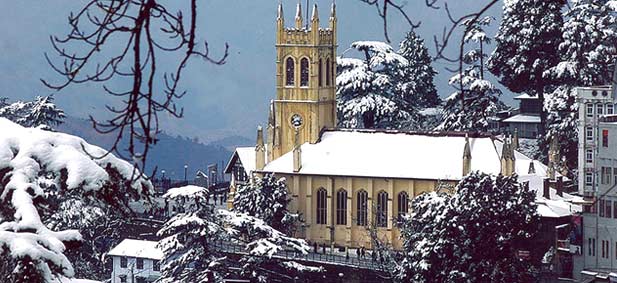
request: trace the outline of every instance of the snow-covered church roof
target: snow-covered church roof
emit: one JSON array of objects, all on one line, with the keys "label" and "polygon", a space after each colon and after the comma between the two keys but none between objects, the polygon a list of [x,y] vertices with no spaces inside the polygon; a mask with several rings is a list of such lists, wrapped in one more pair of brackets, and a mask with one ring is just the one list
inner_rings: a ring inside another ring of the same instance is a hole
[{"label": "snow-covered church roof", "polygon": [[251,172],[255,170],[255,147],[237,147],[232,157],[228,163],[225,168],[225,173],[230,174],[233,164],[235,164],[238,159],[241,163],[247,175],[250,175]]},{"label": "snow-covered church roof", "polygon": [[[328,130],[323,132],[320,141],[314,144],[305,143],[301,147],[301,168],[299,172],[293,172],[293,152],[290,152],[267,164],[263,171],[268,172],[297,174],[395,178],[439,180],[460,180],[463,176],[463,155],[465,143],[465,135],[461,133],[440,133],[434,132],[424,133],[389,131],[357,130]],[[492,136],[475,134],[469,137],[471,153],[471,170],[494,174],[499,174],[501,170],[500,158],[503,145],[502,141]],[[515,150],[515,170],[518,175],[528,175],[530,162],[534,162],[535,172],[531,175],[546,176],[547,167]]]}]

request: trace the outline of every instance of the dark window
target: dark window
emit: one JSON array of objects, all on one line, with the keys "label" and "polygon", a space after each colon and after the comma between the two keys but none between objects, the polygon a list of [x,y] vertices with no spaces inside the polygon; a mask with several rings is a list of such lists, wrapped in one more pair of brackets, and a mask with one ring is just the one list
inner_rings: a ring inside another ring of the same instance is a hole
[{"label": "dark window", "polygon": [[327,58],[326,61],[326,86],[329,86],[331,83],[331,70],[332,68],[331,63],[329,58]]},{"label": "dark window", "polygon": [[323,85],[323,70],[322,72],[323,67],[322,65],[323,63],[322,59],[319,59],[318,64],[318,83],[319,87],[322,87]]},{"label": "dark window", "polygon": [[160,271],[160,261],[158,260],[154,260],[153,263],[153,270],[156,271]]},{"label": "dark window", "polygon": [[599,200],[599,217],[604,217],[605,201],[603,200]]},{"label": "dark window", "polygon": [[604,147],[608,147],[608,129],[607,131],[606,129],[602,131],[602,146]]},{"label": "dark window", "polygon": [[611,218],[612,216],[612,201],[608,200],[604,202],[606,206],[605,215],[607,218]]},{"label": "dark window", "polygon": [[388,207],[387,200],[388,202],[388,194],[384,191],[382,191],[378,193],[377,200],[376,223],[378,227],[387,227],[388,217],[387,211]]},{"label": "dark window", "polygon": [[398,217],[399,221],[402,221],[402,216],[408,213],[409,196],[406,192],[402,192],[398,194],[397,201],[398,213]]},{"label": "dark window", "polygon": [[123,283],[127,283],[127,276],[125,275],[121,275],[119,276],[120,278],[120,282]]},{"label": "dark window", "polygon": [[368,194],[366,191],[362,190],[357,193],[357,225],[360,226],[366,226],[367,224],[368,201]]},{"label": "dark window", "polygon": [[596,244],[595,238],[593,238],[592,241],[592,256],[595,256]]},{"label": "dark window", "polygon": [[144,260],[140,258],[137,258],[136,261],[136,268],[139,269],[143,269],[144,267]]},{"label": "dark window", "polygon": [[146,283],[146,281],[144,277],[136,277],[136,283]]},{"label": "dark window", "polygon": [[347,223],[347,192],[343,189],[342,189],[337,192],[337,204],[336,209],[337,213],[336,224],[339,225],[346,225]]},{"label": "dark window", "polygon": [[590,118],[593,117],[594,113],[593,112],[593,104],[589,103],[587,104],[586,105],[586,117]]},{"label": "dark window", "polygon": [[308,86],[309,82],[309,69],[310,71],[309,64],[309,60],[306,58],[302,58],[301,61],[301,71],[300,75],[301,75],[300,85],[303,86]]},{"label": "dark window", "polygon": [[592,240],[590,237],[588,240],[588,255],[592,256],[590,255],[592,255]]},{"label": "dark window", "polygon": [[295,63],[294,59],[290,57],[291,58],[287,58],[286,63],[286,85],[289,86],[293,86],[295,83]]},{"label": "dark window", "polygon": [[120,260],[120,267],[123,268],[127,268],[127,263],[128,261],[126,257],[121,257]]},{"label": "dark window", "polygon": [[316,220],[316,224],[326,224],[327,214],[327,193],[325,189],[321,188],[317,191],[317,201]]}]

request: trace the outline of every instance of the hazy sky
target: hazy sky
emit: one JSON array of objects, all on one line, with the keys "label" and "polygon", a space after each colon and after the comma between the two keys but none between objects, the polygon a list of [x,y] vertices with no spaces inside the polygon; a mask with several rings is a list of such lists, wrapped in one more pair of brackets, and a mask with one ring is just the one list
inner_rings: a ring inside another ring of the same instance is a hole
[{"label": "hazy sky", "polygon": [[[182,85],[189,93],[178,104],[184,107],[185,118],[179,120],[163,117],[164,131],[193,137],[198,136],[205,141],[235,134],[250,137],[254,136],[255,127],[266,119],[268,103],[275,96],[275,25],[277,0],[199,0],[198,34],[200,38],[208,40],[211,50],[215,55],[221,53],[226,42],[230,45],[230,54],[226,65],[216,66],[197,59],[191,61],[183,78]],[[5,1],[0,12],[0,65],[2,72],[0,76],[1,95],[14,99],[30,99],[36,95],[53,93],[40,82],[40,78],[59,79],[51,70],[44,59],[44,51],[54,57],[49,40],[50,35],[62,35],[68,31],[67,16],[86,2],[81,0],[49,0],[43,1],[22,0],[18,1]],[[381,22],[374,8],[355,0],[337,0],[339,54],[355,40],[384,40]],[[116,99],[105,94],[100,85],[91,84],[70,87],[56,94],[57,103],[71,115],[82,117],[92,114],[96,117],[105,117],[104,105]],[[430,50],[434,54],[433,35],[440,34],[448,22],[444,10],[434,10],[424,6],[425,0],[409,0],[405,9],[412,18],[423,21],[419,31],[424,38]],[[439,73],[436,82],[440,94],[443,98],[453,91],[447,84],[450,73],[444,69],[449,63],[437,61],[433,65]],[[395,48],[408,28],[407,24],[394,13],[390,23],[390,32]],[[483,1],[471,0],[449,0],[451,11],[461,14]],[[319,5],[322,26],[326,26],[331,0],[310,0]],[[283,0],[287,25],[292,26],[296,0]],[[500,16],[501,5],[493,9],[490,14]],[[505,100],[510,101],[510,96],[506,95]],[[171,64],[173,60],[162,61]]]}]

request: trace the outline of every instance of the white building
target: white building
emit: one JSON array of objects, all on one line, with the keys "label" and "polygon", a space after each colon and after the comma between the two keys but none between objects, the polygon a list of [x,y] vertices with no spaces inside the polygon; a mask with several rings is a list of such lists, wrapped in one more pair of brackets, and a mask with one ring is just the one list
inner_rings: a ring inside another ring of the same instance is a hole
[{"label": "white building", "polygon": [[579,193],[585,197],[589,204],[585,206],[583,222],[583,238],[584,269],[606,273],[617,269],[617,190],[612,190],[617,184],[617,115],[613,115],[617,98],[609,85],[608,86],[578,88],[579,121],[578,125],[579,135],[578,157],[579,183]]},{"label": "white building", "polygon": [[113,258],[113,268],[111,276],[111,283],[140,283],[153,282],[160,277],[160,262],[163,257],[163,252],[155,246],[158,242],[138,240],[126,239],[106,254]]}]

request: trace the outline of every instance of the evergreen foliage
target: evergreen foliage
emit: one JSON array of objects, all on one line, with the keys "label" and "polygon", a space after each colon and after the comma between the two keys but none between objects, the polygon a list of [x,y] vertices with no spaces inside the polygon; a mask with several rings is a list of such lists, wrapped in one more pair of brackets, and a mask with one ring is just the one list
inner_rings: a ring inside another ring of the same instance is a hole
[{"label": "evergreen foliage", "polygon": [[407,60],[408,64],[401,69],[400,76],[397,80],[395,93],[403,98],[408,104],[418,108],[435,107],[439,105],[441,101],[437,93],[434,83],[434,77],[437,73],[431,65],[432,60],[422,38],[421,38],[412,30],[407,33],[405,38],[400,44],[400,48],[398,52],[401,56]]},{"label": "evergreen foliage", "polygon": [[64,111],[58,108],[53,102],[53,96],[37,96],[35,100],[27,102],[18,101],[13,103],[9,103],[7,98],[0,98],[0,117],[9,119],[10,120],[25,127],[41,127],[42,129],[51,130],[62,123],[65,117]]},{"label": "evergreen foliage", "polygon": [[412,203],[411,214],[402,224],[401,234],[404,241],[404,258],[398,278],[401,282],[532,282],[531,266],[528,261],[522,261],[516,257],[516,250],[529,248],[525,243],[537,233],[539,226],[539,218],[535,202],[535,192],[517,182],[517,177],[493,176],[478,172],[473,172],[458,183],[453,195],[436,192],[425,193],[415,198]]}]

